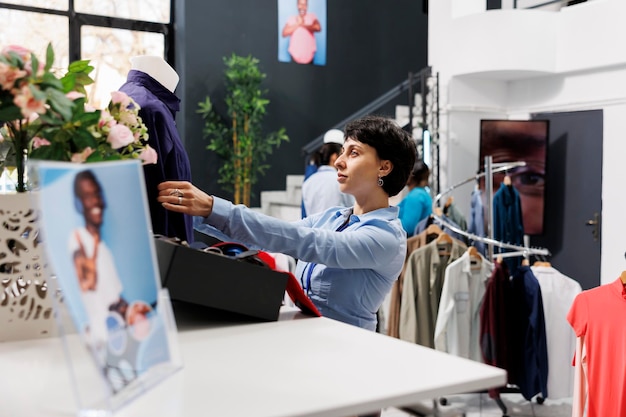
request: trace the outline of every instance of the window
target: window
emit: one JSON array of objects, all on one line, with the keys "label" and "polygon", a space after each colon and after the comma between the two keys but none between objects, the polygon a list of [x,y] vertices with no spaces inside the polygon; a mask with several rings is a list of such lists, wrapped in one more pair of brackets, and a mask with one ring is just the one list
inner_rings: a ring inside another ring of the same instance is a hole
[{"label": "window", "polygon": [[[66,68],[69,63],[68,59],[69,55],[69,34],[68,17],[59,15],[39,13],[19,10],[15,10],[0,8],[0,21],[3,22],[3,28],[0,32],[0,48],[14,44],[22,45],[33,51],[36,55],[44,58],[47,44],[51,42],[54,48],[56,56],[55,65],[60,68]],[[54,28],[54,30],[47,30],[50,28]]]},{"label": "window", "polygon": [[91,26],[86,25],[81,28],[81,36],[82,58],[90,60],[95,69],[91,75],[95,82],[89,93],[90,101],[95,107],[100,108],[106,106],[110,99],[110,92],[120,87],[126,79],[126,75],[130,69],[130,57],[138,55],[154,55],[164,57],[164,36],[159,33],[137,31]]},{"label": "window", "polygon": [[160,56],[171,63],[173,62],[173,6],[170,0],[74,0],[74,10],[70,10],[69,0],[10,0],[0,5],[0,19],[3,23],[3,29],[0,33],[0,48],[12,44],[17,44],[32,50],[39,56],[44,56],[47,44],[51,41],[55,52],[55,66],[64,70],[70,62],[79,59],[89,59],[95,68],[92,76],[96,82],[89,91],[90,103],[97,107],[102,107],[109,101],[110,92],[118,88],[125,80],[130,67],[130,57],[138,55],[153,55]]},{"label": "window", "polygon": [[170,20],[170,6],[169,1],[159,0],[83,0],[74,0],[75,8],[77,12],[90,14],[107,16],[135,20],[142,20],[161,23],[168,23]]},{"label": "window", "polygon": [[68,0],[7,0],[3,1],[7,3],[24,6],[28,6],[40,8],[44,8],[60,10],[68,10]]}]

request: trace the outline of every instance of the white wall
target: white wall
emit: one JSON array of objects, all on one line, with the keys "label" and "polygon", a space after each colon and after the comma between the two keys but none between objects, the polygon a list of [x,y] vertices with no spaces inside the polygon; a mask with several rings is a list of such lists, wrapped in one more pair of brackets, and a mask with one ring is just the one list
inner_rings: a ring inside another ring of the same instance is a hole
[{"label": "white wall", "polygon": [[[558,12],[531,10],[500,10],[455,17],[454,9],[457,2],[450,0],[437,0],[429,2],[429,63],[440,76],[441,122],[441,149],[442,187],[447,187],[475,174],[478,167],[479,119],[484,118],[525,118],[530,113],[603,109],[604,127],[603,137],[602,238],[601,283],[612,282],[626,266],[626,245],[621,237],[626,231],[626,202],[624,160],[626,149],[626,27],[622,22],[626,12],[626,0],[597,0],[562,9]],[[460,193],[456,200],[463,204],[469,193]]]},{"label": "white wall", "polygon": [[601,267],[603,284],[615,280],[621,271],[626,269],[626,260],[624,256],[626,249],[624,234],[626,230],[626,181],[626,166],[624,162],[626,154],[626,141],[624,137],[626,133],[626,104],[604,107],[604,142],[603,159],[602,216],[603,220],[602,229],[602,256]]}]

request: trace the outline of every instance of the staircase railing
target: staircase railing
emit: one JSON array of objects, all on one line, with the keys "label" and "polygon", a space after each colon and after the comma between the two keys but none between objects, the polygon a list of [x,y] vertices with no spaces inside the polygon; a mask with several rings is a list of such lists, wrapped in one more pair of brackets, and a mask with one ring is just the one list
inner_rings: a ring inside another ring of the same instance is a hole
[{"label": "staircase railing", "polygon": [[[407,79],[402,82],[349,116],[332,126],[328,127],[328,130],[334,128],[343,130],[345,124],[352,120],[374,113],[381,108],[404,93],[408,92],[409,119],[409,126],[412,126],[413,122],[412,117],[414,94],[415,93],[414,86],[418,84],[424,84],[424,76],[429,76],[431,72],[431,68],[427,67],[416,73],[410,73]],[[303,155],[307,158],[323,144],[323,140],[324,132],[306,144],[302,149]]]},{"label": "staircase railing", "polygon": [[[408,123],[402,127],[414,136],[414,128],[419,127],[422,133],[420,138],[415,138],[418,150],[422,152],[422,157],[429,163],[431,170],[431,188],[437,192],[439,191],[439,154],[438,139],[439,125],[438,74],[433,74],[430,66],[425,68],[416,73],[409,72],[407,79],[402,82],[349,116],[332,126],[328,127],[343,130],[345,124],[352,120],[374,113],[403,94],[407,93]],[[312,154],[322,146],[324,134],[321,134],[305,145],[302,149],[305,168],[309,163]],[[414,121],[414,102],[416,93],[420,93],[421,99],[421,113],[418,127]],[[428,144],[425,148],[425,137],[427,137]],[[424,158],[424,152],[428,154],[428,158]]]}]

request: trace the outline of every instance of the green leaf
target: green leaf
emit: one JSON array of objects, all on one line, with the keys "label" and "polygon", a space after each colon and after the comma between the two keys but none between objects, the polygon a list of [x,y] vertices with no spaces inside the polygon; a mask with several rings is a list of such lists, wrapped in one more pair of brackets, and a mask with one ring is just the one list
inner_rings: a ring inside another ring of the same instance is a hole
[{"label": "green leaf", "polygon": [[31,53],[31,72],[32,76],[34,76],[38,73],[39,69],[39,63],[38,59],[35,54]]},{"label": "green leaf", "polygon": [[34,159],[54,160],[63,161],[69,161],[69,157],[64,147],[60,144],[56,143],[52,143],[51,145],[47,146],[42,146],[38,148],[31,151],[29,158]]},{"label": "green leaf", "polygon": [[46,63],[44,69],[45,73],[49,72],[52,67],[54,63],[54,51],[52,45],[52,43],[48,43],[46,51]]},{"label": "green leaf", "polygon": [[72,111],[74,104],[71,100],[67,98],[63,92],[49,87],[46,91],[48,101],[52,109],[57,112],[62,116],[63,120],[69,121],[72,117]]},{"label": "green leaf", "polygon": [[89,65],[90,61],[88,60],[76,60],[71,63],[68,67],[68,71],[72,73],[87,72],[89,72],[94,68]]},{"label": "green leaf", "polygon": [[14,106],[4,108],[0,108],[0,123],[4,123],[10,121],[18,119],[20,119],[23,117],[20,109]]},{"label": "green leaf", "polygon": [[71,140],[73,141],[75,151],[82,150],[88,147],[95,149],[97,146],[97,142],[91,133],[86,130],[82,129],[77,129],[72,136]]}]

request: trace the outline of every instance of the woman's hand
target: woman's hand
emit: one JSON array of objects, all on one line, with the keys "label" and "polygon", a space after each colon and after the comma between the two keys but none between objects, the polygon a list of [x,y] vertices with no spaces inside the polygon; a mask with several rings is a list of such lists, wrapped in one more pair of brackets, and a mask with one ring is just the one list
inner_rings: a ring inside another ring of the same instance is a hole
[{"label": "woman's hand", "polygon": [[168,210],[195,216],[207,217],[212,213],[213,198],[202,191],[189,182],[185,181],[166,181],[158,185],[159,194],[157,200]]}]

